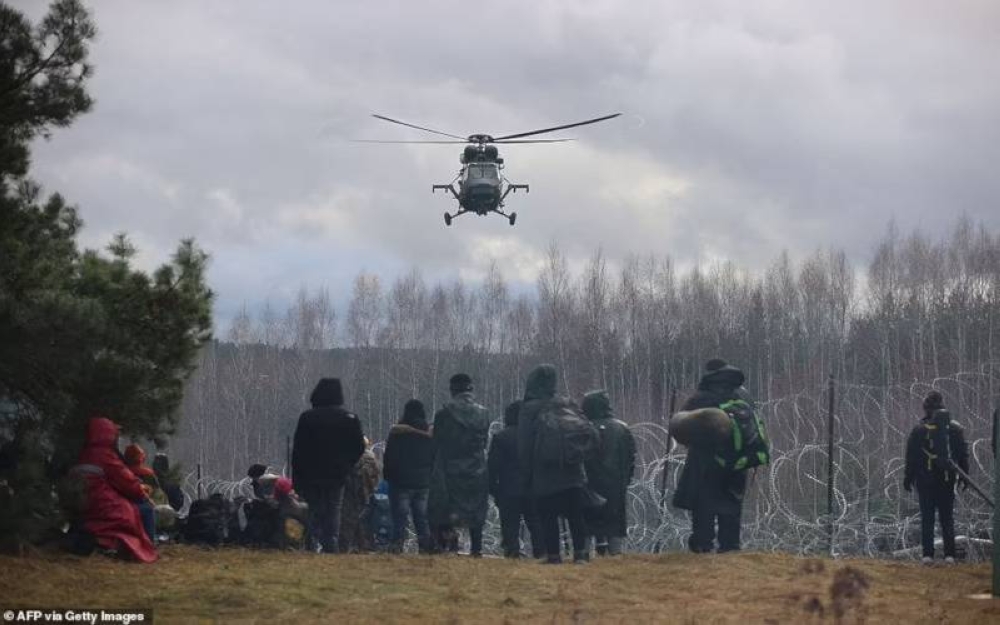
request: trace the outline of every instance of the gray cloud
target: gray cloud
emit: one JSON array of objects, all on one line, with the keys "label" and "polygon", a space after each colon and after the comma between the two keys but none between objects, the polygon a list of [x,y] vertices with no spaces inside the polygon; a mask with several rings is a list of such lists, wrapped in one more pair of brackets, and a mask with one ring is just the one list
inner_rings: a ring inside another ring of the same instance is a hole
[{"label": "gray cloud", "polygon": [[[797,2],[643,2],[365,3],[301,1],[282,8],[266,2],[156,3],[109,0],[93,5],[101,34],[93,49],[95,111],[35,149],[35,176],[82,206],[88,245],[103,244],[114,231],[128,230],[144,249],[143,263],[165,258],[180,237],[195,236],[213,255],[212,275],[222,320],[243,302],[286,299],[303,283],[345,293],[361,268],[394,274],[417,264],[430,279],[479,276],[496,257],[510,278],[530,282],[550,240],[557,240],[578,263],[600,245],[613,262],[631,253],[669,253],[685,264],[729,258],[746,267],[761,268],[783,247],[798,255],[826,246],[842,247],[860,264],[889,219],[930,230],[948,226],[960,212],[1000,228],[1000,179],[991,170],[1000,159],[999,5],[991,1],[844,3],[824,7]],[[420,133],[370,119],[373,111],[453,132],[514,132],[621,110],[627,118],[565,133],[580,140],[566,145],[505,147],[510,179],[532,184],[531,194],[513,196],[508,207],[519,212],[518,227],[470,215],[446,230],[440,214],[453,208],[445,196],[429,194],[431,183],[448,181],[458,168],[458,146],[377,146],[346,143],[347,137],[418,138]]]}]

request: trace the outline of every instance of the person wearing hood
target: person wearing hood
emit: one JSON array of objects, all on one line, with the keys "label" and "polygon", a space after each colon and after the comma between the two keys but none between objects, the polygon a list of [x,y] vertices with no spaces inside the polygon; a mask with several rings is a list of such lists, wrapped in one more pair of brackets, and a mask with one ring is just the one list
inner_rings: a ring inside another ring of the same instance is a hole
[{"label": "person wearing hood", "polygon": [[566,409],[577,411],[576,405],[566,397],[556,395],[557,373],[553,365],[543,364],[534,368],[527,377],[525,395],[518,415],[518,452],[522,491],[533,501],[542,535],[547,563],[557,564],[562,562],[559,540],[560,536],[558,518],[562,516],[567,519],[572,539],[575,562],[586,562],[589,558],[587,547],[587,536],[583,517],[586,500],[585,488],[587,481],[583,462],[551,464],[543,462],[535,453],[540,430],[541,415],[545,412]]},{"label": "person wearing hood", "polygon": [[86,502],[83,512],[83,529],[94,537],[101,548],[128,555],[138,561],[147,563],[157,560],[158,556],[155,546],[143,526],[143,522],[137,504],[147,501],[149,490],[126,465],[118,451],[119,427],[109,419],[102,417],[94,417],[88,420],[85,445],[71,473],[83,481],[86,491]]},{"label": "person wearing hood", "polygon": [[589,509],[585,518],[588,530],[594,536],[597,555],[621,555],[623,540],[627,533],[627,517],[626,508],[628,487],[635,472],[636,446],[635,440],[627,424],[615,418],[608,394],[604,389],[587,393],[584,397],[581,408],[585,416],[593,422],[599,432],[601,443],[600,455],[585,464],[589,487],[608,501],[604,506]]},{"label": "person wearing hood", "polygon": [[341,511],[345,480],[365,451],[364,438],[359,418],[345,408],[341,381],[336,378],[322,378],[310,396],[311,408],[300,415],[294,435],[292,450],[292,480],[297,490],[307,501],[311,547],[315,552],[338,553]]},{"label": "person wearing hood", "polygon": [[[719,553],[740,550],[740,539],[742,504],[746,486],[746,471],[728,471],[715,460],[716,450],[708,446],[694,445],[689,447],[673,499],[673,506],[691,511],[692,533],[688,541],[689,550],[696,553],[713,552],[717,536]],[[703,408],[718,407],[729,400],[740,399],[752,404],[752,398],[743,386],[745,379],[743,372],[720,359],[712,359],[706,363],[706,371],[699,382],[697,390],[682,406],[682,411],[690,411]]]},{"label": "person wearing hood", "polygon": [[486,409],[474,400],[472,378],[462,372],[451,377],[449,384],[452,398],[435,414],[433,432],[435,455],[429,499],[429,515],[441,550],[457,551],[456,528],[468,528],[470,540],[470,554],[475,557],[482,556],[482,540],[488,505],[488,481],[486,455],[489,428],[491,420]]},{"label": "person wearing hood", "polygon": [[534,557],[541,558],[545,555],[542,543],[541,533],[536,524],[536,518],[529,500],[523,491],[519,472],[517,438],[518,424],[518,415],[522,402],[518,400],[508,405],[505,411],[504,422],[504,429],[494,435],[491,440],[488,457],[489,490],[499,511],[504,557],[515,558],[521,557],[520,530],[522,517],[528,528]]},{"label": "person wearing hood", "polygon": [[914,484],[917,488],[921,517],[922,560],[926,564],[933,563],[935,511],[939,517],[944,547],[945,562],[953,563],[956,555],[954,520],[953,514],[956,482],[966,488],[968,484],[955,468],[959,469],[967,476],[969,471],[969,456],[963,428],[951,420],[949,412],[945,409],[942,394],[932,390],[925,398],[922,405],[924,414],[919,424],[915,426],[908,437],[905,456],[904,489],[911,493]]},{"label": "person wearing hood", "polygon": [[418,547],[421,553],[427,553],[432,549],[428,519],[428,498],[435,451],[424,405],[416,398],[406,402],[401,419],[389,432],[383,456],[384,476],[389,488],[389,498],[392,520],[391,550],[397,553],[402,552],[409,517],[411,516],[418,540]]}]

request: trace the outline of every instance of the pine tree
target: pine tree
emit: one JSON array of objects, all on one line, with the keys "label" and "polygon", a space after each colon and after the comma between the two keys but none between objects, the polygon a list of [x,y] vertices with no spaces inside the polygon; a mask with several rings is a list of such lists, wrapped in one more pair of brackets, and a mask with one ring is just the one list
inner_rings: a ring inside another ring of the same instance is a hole
[{"label": "pine tree", "polygon": [[43,201],[40,186],[26,178],[32,140],[70,122],[92,106],[84,85],[92,70],[87,63],[87,44],[97,33],[88,13],[77,0],[58,0],[35,29],[20,13],[0,3],[0,258],[0,400],[14,416],[0,422],[0,547],[19,547],[39,537],[57,520],[52,486],[79,451],[88,417],[103,413],[120,424],[127,435],[158,440],[174,431],[185,380],[193,371],[199,348],[211,338],[211,293],[205,282],[207,255],[190,240],[182,241],[170,262],[149,275],[131,265],[136,251],[125,234],[118,234],[103,253],[77,249],[76,236],[83,224],[75,209],[56,193]]}]

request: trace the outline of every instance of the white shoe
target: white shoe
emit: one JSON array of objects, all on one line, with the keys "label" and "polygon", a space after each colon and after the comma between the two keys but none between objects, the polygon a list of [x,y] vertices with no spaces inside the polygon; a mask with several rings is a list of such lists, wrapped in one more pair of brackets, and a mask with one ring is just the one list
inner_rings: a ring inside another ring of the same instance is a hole
[{"label": "white shoe", "polygon": [[924,556],[921,560],[921,563],[926,566],[929,566],[933,564],[933,558],[928,556]]},{"label": "white shoe", "polygon": [[956,558],[949,556],[944,559],[945,563],[950,565],[955,564],[955,559]]}]

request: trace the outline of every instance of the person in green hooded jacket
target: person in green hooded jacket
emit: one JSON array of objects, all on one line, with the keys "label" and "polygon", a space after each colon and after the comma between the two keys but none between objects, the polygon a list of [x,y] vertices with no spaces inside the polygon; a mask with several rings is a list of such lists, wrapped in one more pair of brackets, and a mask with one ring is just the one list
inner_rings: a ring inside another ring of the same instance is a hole
[{"label": "person in green hooded jacket", "polygon": [[435,413],[432,437],[435,449],[435,461],[432,473],[428,507],[432,532],[440,550],[458,552],[456,529],[468,528],[470,543],[470,555],[477,557],[482,556],[483,534],[488,505],[488,479],[486,450],[491,419],[486,409],[474,400],[472,378],[461,372],[450,379],[451,400]]},{"label": "person in green hooded jacket", "polygon": [[608,394],[605,390],[597,390],[585,394],[581,407],[584,415],[592,421],[599,433],[601,442],[600,455],[585,464],[589,487],[608,501],[604,506],[588,509],[585,517],[588,531],[594,538],[597,555],[621,555],[623,542],[627,532],[627,514],[626,510],[628,487],[635,472],[636,445],[635,440],[627,424],[615,418]]}]

